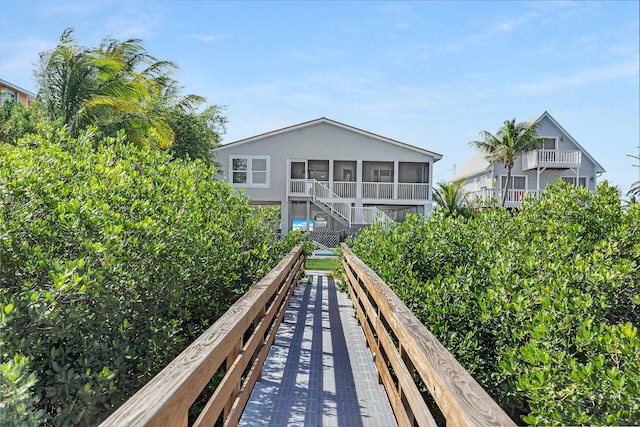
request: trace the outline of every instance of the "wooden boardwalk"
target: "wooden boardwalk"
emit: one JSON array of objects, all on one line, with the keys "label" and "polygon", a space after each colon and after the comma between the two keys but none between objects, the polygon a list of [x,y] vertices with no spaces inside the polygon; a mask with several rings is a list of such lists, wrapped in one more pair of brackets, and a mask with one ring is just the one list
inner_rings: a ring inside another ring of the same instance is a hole
[{"label": "wooden boardwalk", "polygon": [[246,406],[239,425],[247,427],[260,426],[332,426],[357,427],[374,426],[389,427],[397,424],[383,386],[378,383],[378,374],[370,351],[366,346],[363,333],[355,318],[352,304],[348,296],[337,288],[333,278],[319,273],[310,273],[309,280],[303,280],[297,287],[263,368],[262,380],[257,383]]}]

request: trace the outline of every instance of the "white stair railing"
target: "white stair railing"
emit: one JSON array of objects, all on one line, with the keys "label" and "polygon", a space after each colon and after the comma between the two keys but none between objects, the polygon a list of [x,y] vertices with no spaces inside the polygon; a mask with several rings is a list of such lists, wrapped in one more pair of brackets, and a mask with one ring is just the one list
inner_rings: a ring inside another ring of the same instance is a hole
[{"label": "white stair railing", "polygon": [[312,201],[321,203],[328,208],[331,214],[335,214],[345,220],[350,227],[351,225],[351,203],[344,201],[328,187],[315,179],[311,181],[311,189],[310,194]]},{"label": "white stair railing", "polygon": [[354,224],[371,224],[379,222],[387,226],[396,222],[377,207],[366,207],[360,208],[352,207],[351,202],[344,201],[344,199],[331,190],[327,185],[314,179],[309,181],[311,184],[309,194],[313,201],[321,204],[328,208],[331,214],[335,214],[345,220],[350,228]]}]

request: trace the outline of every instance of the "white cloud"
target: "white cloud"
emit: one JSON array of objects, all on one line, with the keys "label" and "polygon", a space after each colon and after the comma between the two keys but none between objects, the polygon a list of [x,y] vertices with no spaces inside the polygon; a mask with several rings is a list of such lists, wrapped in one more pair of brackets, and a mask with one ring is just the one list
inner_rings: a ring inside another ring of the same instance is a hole
[{"label": "white cloud", "polygon": [[191,34],[187,36],[187,38],[205,43],[214,43],[225,40],[232,38],[230,34],[202,34],[196,33],[198,34]]},{"label": "white cloud", "polygon": [[539,19],[540,14],[536,12],[531,12],[513,19],[496,22],[487,26],[482,30],[474,34],[464,37],[459,40],[444,45],[444,51],[455,52],[462,51],[474,46],[487,44],[491,40],[502,37],[507,34],[535,20]]},{"label": "white cloud", "polygon": [[599,68],[589,69],[571,75],[557,76],[551,76],[529,83],[525,83],[513,86],[510,90],[514,90],[523,95],[539,95],[554,92],[569,86],[573,87],[582,86],[632,77],[638,78],[640,72],[638,61],[630,61]]}]

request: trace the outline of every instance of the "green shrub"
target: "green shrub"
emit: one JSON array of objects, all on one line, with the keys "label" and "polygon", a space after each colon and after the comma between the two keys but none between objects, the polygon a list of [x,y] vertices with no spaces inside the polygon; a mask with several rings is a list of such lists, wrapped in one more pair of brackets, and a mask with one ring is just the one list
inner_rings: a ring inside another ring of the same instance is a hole
[{"label": "green shrub", "polygon": [[[89,132],[72,141],[65,132],[41,127],[38,135],[23,139],[18,145],[0,144],[0,352],[3,362],[1,397],[14,396],[1,410],[13,412],[12,417],[36,418],[43,415],[49,425],[95,425],[151,378],[212,323],[297,242],[293,238],[280,242],[272,238],[273,216],[255,212],[245,199],[226,184],[213,180],[214,168],[206,162],[174,160],[167,154],[126,145],[122,133],[116,138],[97,142]],[[25,414],[14,413],[19,408],[26,408]]]},{"label": "green shrub", "polygon": [[636,331],[640,314],[640,209],[636,204],[623,211],[618,190],[602,182],[595,193],[579,188],[557,184],[548,188],[542,200],[529,202],[516,212],[501,209],[478,212],[470,218],[448,217],[437,213],[425,222],[415,217],[388,232],[378,228],[365,229],[352,243],[353,250],[385,280],[423,322],[514,419],[534,424],[640,424],[640,340]]}]

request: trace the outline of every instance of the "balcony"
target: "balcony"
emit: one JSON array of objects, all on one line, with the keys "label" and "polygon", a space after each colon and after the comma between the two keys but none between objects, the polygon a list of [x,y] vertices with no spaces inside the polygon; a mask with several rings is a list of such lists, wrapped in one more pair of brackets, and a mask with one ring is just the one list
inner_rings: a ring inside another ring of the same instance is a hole
[{"label": "balcony", "polygon": [[579,168],[581,165],[581,151],[559,150],[540,149],[538,150],[534,150],[524,155],[522,168],[525,170],[538,169],[536,168],[564,169]]},{"label": "balcony", "polygon": [[[480,207],[501,206],[504,189],[484,189],[483,190],[473,191],[468,193],[466,198],[472,206]],[[541,196],[542,190],[508,189],[505,205],[507,207],[519,207],[525,199],[535,199]]]},{"label": "balcony", "polygon": [[[374,182],[344,182],[336,181],[332,182],[326,181],[321,181],[323,185],[327,186],[339,197],[345,199],[354,199],[359,198],[373,200],[429,200],[429,184],[423,183],[400,183]],[[314,180],[302,179],[289,179],[287,189],[287,195],[295,197],[310,197]]]}]

